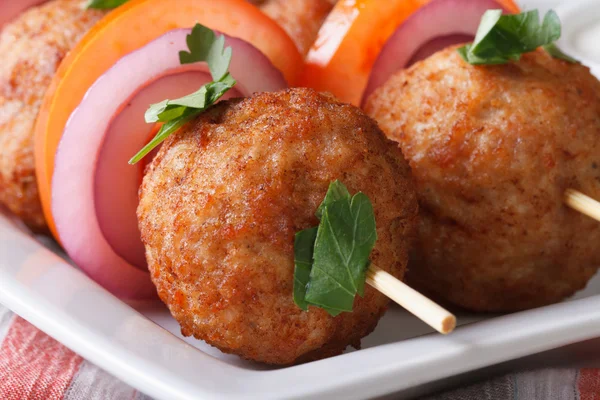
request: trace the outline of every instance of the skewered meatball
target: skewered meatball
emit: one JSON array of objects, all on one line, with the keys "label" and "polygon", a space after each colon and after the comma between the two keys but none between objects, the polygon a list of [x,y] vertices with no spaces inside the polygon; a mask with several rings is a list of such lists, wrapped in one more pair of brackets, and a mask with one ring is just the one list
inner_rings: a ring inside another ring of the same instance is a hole
[{"label": "skewered meatball", "polygon": [[388,299],[370,287],[366,288],[364,298],[356,297],[354,312],[332,317],[324,310],[312,306],[307,313],[296,306],[292,297],[294,262],[293,245],[295,232],[319,224],[314,215],[332,180],[339,179],[353,192],[362,191],[372,199],[376,216],[378,240],[372,255],[372,262],[401,279],[407,262],[409,239],[416,223],[417,206],[408,166],[396,146],[385,138],[375,123],[358,109],[308,89],[292,89],[283,92],[258,94],[253,97],[220,102],[167,140],[149,167],[140,190],[139,223],[151,275],[161,297],[181,325],[183,334],[204,340],[226,352],[237,354],[245,358],[275,364],[288,364],[340,354],[348,345],[359,346],[361,338],[373,330],[388,304]]},{"label": "skewered meatball", "polygon": [[330,0],[266,0],[261,2],[260,7],[263,12],[277,22],[285,30],[295,43],[302,55],[306,55],[314,42],[321,26],[335,3]]},{"label": "skewered meatball", "polygon": [[541,51],[523,55],[520,62],[497,66],[471,66],[463,61],[453,47],[440,52],[404,71],[399,72],[371,96],[366,107],[367,113],[377,120],[388,137],[398,142],[411,166],[416,180],[421,213],[418,238],[414,254],[414,265],[407,276],[409,282],[455,304],[474,310],[489,311],[511,311],[540,306],[559,301],[582,289],[600,266],[600,224],[566,207],[563,203],[564,189],[573,188],[600,199],[600,84],[584,66],[555,59]]},{"label": "skewered meatball", "polygon": [[84,11],[84,5],[88,2],[79,0],[55,0],[25,12],[13,22],[5,26],[0,33],[0,52],[2,59],[0,66],[0,202],[32,228],[36,230],[43,230],[45,226],[36,184],[33,155],[33,134],[34,124],[45,92],[60,62],[69,50],[89,28],[104,14],[98,11]]}]

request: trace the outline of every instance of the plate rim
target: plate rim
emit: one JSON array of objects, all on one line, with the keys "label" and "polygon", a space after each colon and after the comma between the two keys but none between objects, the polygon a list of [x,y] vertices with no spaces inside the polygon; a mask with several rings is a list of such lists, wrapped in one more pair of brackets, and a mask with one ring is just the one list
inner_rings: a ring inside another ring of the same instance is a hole
[{"label": "plate rim", "polygon": [[[222,363],[220,371],[228,375],[235,374],[236,383],[221,391],[196,385],[177,377],[166,375],[167,365],[159,365],[141,371],[134,369],[148,360],[135,354],[129,354],[126,360],[108,356],[106,349],[117,349],[116,353],[127,352],[131,349],[106,341],[105,337],[97,333],[87,338],[68,329],[70,316],[44,303],[47,299],[34,293],[32,287],[24,284],[10,274],[8,264],[0,259],[0,302],[31,323],[83,357],[142,392],[158,399],[193,399],[200,395],[206,398],[240,398],[249,396],[248,390],[252,390],[251,397],[262,398],[318,398],[329,394],[351,399],[378,396],[408,389],[462,373],[600,336],[600,295],[498,317],[460,327],[450,336],[430,334],[398,342],[386,344],[306,364],[274,370],[257,371]],[[34,239],[12,227],[8,228],[0,215],[0,243],[10,235],[30,251],[34,249],[48,259],[48,264],[38,268],[56,268],[74,278],[83,279],[90,285],[116,301],[129,314],[150,321],[130,306],[111,295],[82,273],[45,248]],[[192,351],[210,357],[160,327],[167,335]],[[337,376],[322,378],[326,371],[338,371]],[[104,342],[102,346],[94,346],[91,341]],[[213,363],[211,369],[219,366]]]}]

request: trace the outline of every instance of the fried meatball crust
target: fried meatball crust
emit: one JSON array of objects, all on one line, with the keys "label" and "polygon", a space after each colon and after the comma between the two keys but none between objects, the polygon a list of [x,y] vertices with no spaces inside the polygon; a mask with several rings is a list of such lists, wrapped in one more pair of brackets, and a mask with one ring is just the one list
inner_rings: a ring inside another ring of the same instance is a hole
[{"label": "fried meatball crust", "polygon": [[496,66],[473,66],[464,62],[453,47],[442,51],[404,71],[398,72],[369,98],[365,111],[379,123],[388,137],[398,142],[411,166],[415,177],[421,213],[418,238],[407,279],[412,284],[455,304],[477,311],[515,311],[557,302],[583,288],[600,266],[600,224],[565,206],[562,199],[566,188],[574,188],[600,200],[600,84],[584,66],[556,59],[541,51],[525,54],[519,62]]},{"label": "fried meatball crust", "polygon": [[260,2],[259,6],[262,11],[278,23],[286,32],[295,43],[301,54],[306,55],[315,41],[320,28],[335,3],[330,0],[267,0]]},{"label": "fried meatball crust", "polygon": [[39,231],[44,230],[46,226],[40,203],[35,175],[33,152],[33,134],[35,121],[44,95],[60,63],[68,51],[75,45],[82,35],[98,21],[104,13],[99,11],[85,10],[86,1],[76,0],[53,0],[39,7],[31,8],[5,27],[0,32],[0,52],[2,59],[0,66],[0,202],[32,228]]},{"label": "fried meatball crust", "polygon": [[375,123],[358,109],[309,89],[290,89],[283,92],[258,94],[250,98],[224,101],[210,109],[165,142],[143,179],[138,210],[139,225],[151,275],[159,294],[181,326],[183,335],[193,335],[227,352],[249,359],[274,364],[289,364],[340,354],[348,345],[359,346],[361,338],[373,331],[389,300],[371,287],[366,287],[364,299],[357,297],[353,312],[331,317],[324,310],[311,306],[308,313],[297,307],[292,298],[294,263],[293,245],[295,232],[319,224],[314,215],[332,180],[339,179],[353,192],[362,191],[372,199],[376,216],[378,240],[372,255],[373,263],[402,279],[407,261],[409,241],[416,226],[417,204],[408,166],[395,144],[387,140]]}]

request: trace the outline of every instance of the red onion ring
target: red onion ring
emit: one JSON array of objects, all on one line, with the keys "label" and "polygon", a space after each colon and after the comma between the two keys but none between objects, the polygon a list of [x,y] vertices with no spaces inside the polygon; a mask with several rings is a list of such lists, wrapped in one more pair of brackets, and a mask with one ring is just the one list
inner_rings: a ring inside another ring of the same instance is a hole
[{"label": "red onion ring", "polygon": [[385,83],[392,74],[448,46],[454,44],[464,43],[473,39],[478,28],[483,13],[490,9],[504,9],[500,4],[493,0],[434,0],[418,10],[401,25],[387,41],[375,62],[362,100],[363,107],[372,92]]},{"label": "red onion ring", "polygon": [[[136,216],[137,192],[140,182],[141,166],[130,166],[127,162],[148,140],[152,125],[145,124],[143,114],[149,103],[188,94],[210,79],[206,72],[206,64],[196,64],[180,67],[177,51],[185,48],[186,36],[191,30],[174,30],[124,57],[95,82],[67,123],[57,152],[52,187],[52,209],[59,235],[66,251],[79,267],[96,281],[116,295],[127,298],[145,298],[154,296],[155,292],[145,268],[144,251],[139,235]],[[225,44],[234,50],[230,71],[238,82],[233,95],[248,95],[256,91],[274,91],[287,87],[283,76],[258,49],[240,39],[225,36]]]}]

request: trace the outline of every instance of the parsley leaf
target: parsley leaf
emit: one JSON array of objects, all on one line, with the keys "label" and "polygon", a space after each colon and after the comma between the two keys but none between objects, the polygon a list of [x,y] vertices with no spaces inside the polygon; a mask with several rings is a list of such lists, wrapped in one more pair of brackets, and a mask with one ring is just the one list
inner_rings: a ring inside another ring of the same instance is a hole
[{"label": "parsley leaf", "polygon": [[350,194],[347,188],[339,180],[335,180],[337,181],[331,182],[325,197],[323,201],[319,207],[316,213],[317,218],[321,219],[326,207],[332,203],[337,200],[346,199],[350,199]]},{"label": "parsley leaf", "polygon": [[296,263],[294,291],[294,300],[299,307],[306,310],[308,305],[314,305],[325,309],[330,315],[335,316],[342,312],[351,312],[356,294],[363,295],[370,254],[375,244],[377,238],[373,208],[367,196],[362,193],[358,193],[351,197],[346,187],[338,181],[331,182],[327,195],[316,213],[321,219],[318,227],[299,232],[296,237],[295,246],[295,259]]},{"label": "parsley leaf", "polygon": [[579,63],[579,61],[571,57],[564,53],[553,43],[543,46],[544,50],[549,53],[552,57],[560,59],[567,61],[571,63]]},{"label": "parsley leaf", "polygon": [[182,115],[167,122],[163,125],[153,139],[129,161],[130,164],[134,164],[138,162],[142,159],[165,140],[173,133],[181,128],[204,110],[191,109],[187,109]]},{"label": "parsley leaf", "polygon": [[[561,25],[557,14],[551,10],[546,14],[541,25],[538,11],[534,10],[514,15],[503,15],[501,10],[488,10],[483,15],[473,43],[461,47],[457,51],[466,62],[475,65],[483,65],[502,64],[512,61],[518,61],[522,54],[533,51],[542,45],[554,57],[562,58],[568,61],[573,60],[558,51],[553,43],[561,37]],[[549,45],[551,50],[547,49]]]},{"label": "parsley leaf", "polygon": [[150,123],[160,122],[164,123],[154,138],[128,162],[134,165],[148,154],[168,137],[219,100],[222,96],[237,83],[228,71],[231,62],[232,52],[231,47],[225,48],[225,36],[216,36],[213,31],[197,23],[187,38],[188,52],[180,52],[180,63],[185,64],[197,62],[207,62],[213,81],[202,86],[195,92],[180,98],[172,100],[165,100],[159,103],[151,105],[145,114],[145,122]]},{"label": "parsley leaf", "polygon": [[91,0],[86,7],[88,9],[111,9],[116,8],[127,2],[129,0]]},{"label": "parsley leaf", "polygon": [[305,299],[306,292],[313,260],[314,243],[316,239],[318,227],[314,227],[298,232],[295,236],[295,240],[294,244],[295,254],[294,260],[295,264],[294,279],[294,301],[299,307],[305,311],[308,309],[308,304]]},{"label": "parsley leaf", "polygon": [[[217,37],[212,30],[201,25],[197,24],[190,35],[188,35],[186,41],[190,52],[182,51],[179,54],[181,65],[188,64],[202,61],[206,61],[208,65],[214,81],[219,81],[227,75],[232,56],[232,51],[230,47],[224,48],[224,36]],[[211,43],[208,46],[204,43]]]}]

